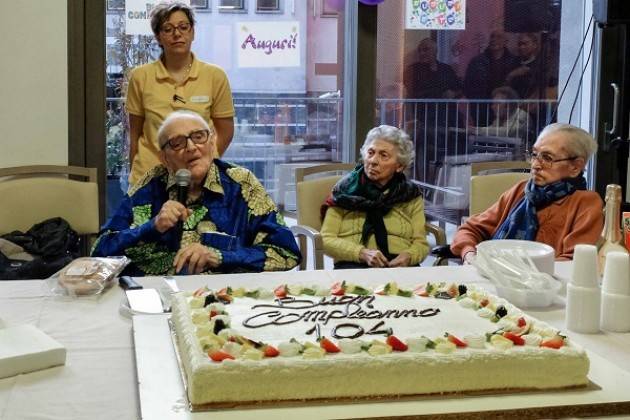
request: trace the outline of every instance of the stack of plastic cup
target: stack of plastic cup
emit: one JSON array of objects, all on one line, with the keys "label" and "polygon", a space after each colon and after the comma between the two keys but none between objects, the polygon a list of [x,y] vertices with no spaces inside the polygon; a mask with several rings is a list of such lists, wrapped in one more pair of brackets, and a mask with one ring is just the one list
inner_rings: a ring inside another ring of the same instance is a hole
[{"label": "stack of plastic cup", "polygon": [[603,277],[602,286],[601,321],[601,329],[616,332],[630,332],[630,256],[622,252],[609,252],[606,257],[606,263]]},{"label": "stack of plastic cup", "polygon": [[600,312],[601,294],[599,284],[599,277],[597,271],[597,249],[594,245],[579,244],[574,248],[573,267],[570,281],[567,285],[566,319],[565,320],[567,329],[580,333],[597,333],[600,329]]}]

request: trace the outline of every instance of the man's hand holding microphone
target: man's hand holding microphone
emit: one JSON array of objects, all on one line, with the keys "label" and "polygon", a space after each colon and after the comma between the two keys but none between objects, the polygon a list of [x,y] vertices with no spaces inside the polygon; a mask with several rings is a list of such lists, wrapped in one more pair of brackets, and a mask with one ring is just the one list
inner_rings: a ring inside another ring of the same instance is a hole
[{"label": "man's hand holding microphone", "polygon": [[[173,200],[169,200],[164,203],[154,221],[155,227],[158,232],[163,233],[173,228],[177,228],[178,248],[181,241],[183,230],[183,224],[192,213],[186,206],[191,177],[190,171],[186,169],[179,169],[175,174],[177,193],[177,201]],[[187,265],[187,274],[198,274],[210,268],[216,268],[219,264],[219,258],[216,253],[204,245],[198,243],[194,243],[179,249],[174,259],[173,265],[178,273]]]}]

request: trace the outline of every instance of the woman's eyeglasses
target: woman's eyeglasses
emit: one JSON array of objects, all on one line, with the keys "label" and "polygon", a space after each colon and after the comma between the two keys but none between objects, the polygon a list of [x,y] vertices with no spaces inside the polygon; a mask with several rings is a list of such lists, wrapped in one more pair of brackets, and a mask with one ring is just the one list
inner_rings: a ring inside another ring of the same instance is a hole
[{"label": "woman's eyeglasses", "polygon": [[192,27],[192,23],[181,23],[176,26],[168,24],[165,25],[161,27],[160,31],[164,34],[169,36],[173,35],[176,29],[181,33],[179,34],[185,34],[189,33]]},{"label": "woman's eyeglasses", "polygon": [[205,129],[192,131],[188,136],[182,135],[173,137],[167,140],[163,147],[169,146],[172,150],[176,151],[184,149],[187,145],[189,139],[194,143],[192,144],[198,145],[203,144],[207,142],[211,132]]},{"label": "woman's eyeglasses", "polygon": [[558,159],[554,159],[554,158],[551,154],[545,153],[531,152],[528,156],[528,161],[531,162],[536,159],[544,168],[551,168],[554,163],[558,162],[574,160],[578,158],[578,156],[573,156],[565,158]]}]

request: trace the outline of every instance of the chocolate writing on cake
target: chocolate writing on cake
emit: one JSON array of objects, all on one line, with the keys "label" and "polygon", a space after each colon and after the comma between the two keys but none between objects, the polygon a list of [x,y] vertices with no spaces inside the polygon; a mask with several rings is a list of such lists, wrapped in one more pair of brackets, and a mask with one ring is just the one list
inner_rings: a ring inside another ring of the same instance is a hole
[{"label": "chocolate writing on cake", "polygon": [[[300,322],[326,325],[332,320],[348,320],[349,322],[339,323],[332,329],[332,335],[337,338],[356,338],[364,334],[391,334],[391,329],[385,327],[384,320],[404,318],[422,318],[435,316],[440,312],[440,308],[399,308],[382,310],[374,307],[375,296],[347,296],[325,296],[318,299],[311,299],[288,297],[276,299],[274,303],[264,304],[258,304],[251,307],[252,311],[266,309],[265,311],[256,313],[243,321],[243,326],[250,328],[258,328],[268,326],[280,326]],[[353,320],[364,320],[371,319],[379,321],[367,331],[359,325],[351,322]],[[311,334],[315,330],[313,326],[306,334]]]}]

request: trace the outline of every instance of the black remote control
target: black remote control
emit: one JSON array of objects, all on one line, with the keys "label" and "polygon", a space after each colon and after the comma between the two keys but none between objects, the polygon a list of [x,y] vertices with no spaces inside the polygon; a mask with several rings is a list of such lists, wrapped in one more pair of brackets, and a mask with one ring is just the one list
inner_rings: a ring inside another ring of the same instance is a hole
[{"label": "black remote control", "polygon": [[138,283],[130,276],[121,276],[119,279],[119,285],[125,290],[132,290],[143,289],[143,286]]}]

